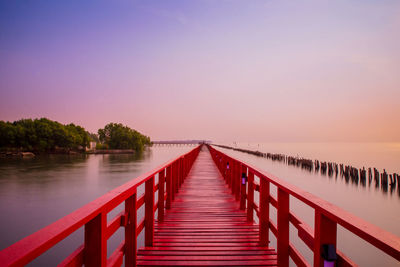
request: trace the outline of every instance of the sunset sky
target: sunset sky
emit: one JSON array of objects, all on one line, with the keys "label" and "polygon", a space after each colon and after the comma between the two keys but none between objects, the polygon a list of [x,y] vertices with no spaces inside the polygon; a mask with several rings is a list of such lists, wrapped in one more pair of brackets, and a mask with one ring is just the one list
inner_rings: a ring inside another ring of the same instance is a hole
[{"label": "sunset sky", "polygon": [[93,132],[110,122],[120,122],[151,136],[153,140],[198,138],[219,141],[250,141],[255,142],[290,141],[400,141],[400,1],[372,0],[243,1],[235,0],[165,1],[136,1],[132,0],[106,1],[0,0],[0,120],[46,117],[65,123],[74,122]]}]

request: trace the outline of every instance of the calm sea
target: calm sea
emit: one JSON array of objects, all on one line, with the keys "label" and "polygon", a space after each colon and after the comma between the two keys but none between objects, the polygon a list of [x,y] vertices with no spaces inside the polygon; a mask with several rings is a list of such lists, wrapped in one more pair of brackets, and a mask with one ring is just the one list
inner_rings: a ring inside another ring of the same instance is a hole
[{"label": "calm sea", "polygon": [[[162,146],[149,149],[140,155],[102,155],[76,156],[58,155],[25,159],[0,159],[0,250],[60,218],[118,186],[193,148],[193,146]],[[384,192],[379,188],[346,183],[343,179],[309,172],[302,169],[235,151],[217,148],[227,153],[251,164],[337,205],[350,212],[400,237],[400,198],[397,191]],[[389,172],[396,172],[400,174],[400,143],[371,144],[351,143],[310,143],[241,143],[227,145],[266,152],[278,153],[353,165],[355,167],[377,167],[380,171],[384,168]],[[338,247],[361,266],[400,266],[397,262],[339,227],[338,234]],[[83,228],[37,259],[32,265],[39,266],[55,265],[83,243]],[[290,199],[291,210],[313,228],[314,212],[295,200]],[[312,264],[312,252],[298,239],[296,230],[291,227],[291,241]],[[123,238],[122,228],[108,241],[108,253],[112,252]],[[109,215],[109,220],[123,208],[121,206]],[[276,211],[271,208],[271,218],[276,221]],[[143,243],[143,238],[139,235],[139,245]],[[271,239],[271,245],[276,246],[275,240]],[[143,216],[143,207],[139,212],[139,216]]]},{"label": "calm sea", "polygon": [[[125,154],[113,155],[58,155],[42,156],[31,159],[0,159],[0,250],[10,245],[61,218],[118,186],[194,148],[194,146],[158,146],[148,149],[140,155]],[[32,266],[54,266],[71,253],[83,242],[83,230],[82,228],[30,264]],[[108,240],[108,251],[110,255],[123,239],[123,232],[121,228]],[[123,203],[107,216],[109,221],[123,209]],[[143,207],[139,210],[138,219],[142,219],[144,211]],[[143,244],[143,235],[139,235],[138,245]],[[144,190],[143,185],[137,190],[140,195]]]},{"label": "calm sea", "polygon": [[[308,171],[282,163],[236,151],[220,148],[216,148],[230,155],[268,172],[283,180],[287,181],[300,188],[326,200],[391,233],[400,236],[400,193],[399,189],[384,191],[381,187],[375,188],[373,180],[371,186],[347,182],[339,176],[330,176]],[[400,143],[224,143],[224,145],[268,153],[275,153],[346,164],[359,168],[366,167],[376,167],[380,171],[395,172],[400,174]],[[346,230],[339,226],[338,235],[338,248],[361,266],[399,266],[400,263],[378,250],[372,247],[361,239],[355,237]],[[290,209],[308,224],[314,227],[314,214],[313,210],[291,197],[290,202]],[[297,229],[291,226],[291,240],[300,250],[312,264],[312,253],[297,236]],[[271,216],[276,223],[276,210],[271,208]],[[276,188],[271,188],[272,193],[276,195]],[[275,246],[275,240],[272,240],[272,245]]]}]

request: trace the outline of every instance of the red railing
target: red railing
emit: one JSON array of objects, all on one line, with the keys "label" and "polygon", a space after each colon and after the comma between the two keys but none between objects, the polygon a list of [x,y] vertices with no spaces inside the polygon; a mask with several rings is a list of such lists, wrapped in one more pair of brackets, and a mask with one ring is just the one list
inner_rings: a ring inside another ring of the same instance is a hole
[{"label": "red railing", "polygon": [[[21,266],[30,262],[79,229],[84,225],[84,243],[62,262],[59,266],[121,266],[125,255],[125,266],[136,266],[137,238],[144,228],[144,238],[145,246],[153,246],[155,211],[158,210],[158,221],[162,221],[164,217],[164,208],[169,209],[176,193],[192,166],[200,150],[200,145],[189,152],[145,174],[140,176],[117,188],[59,220],[14,244],[0,252],[0,266]],[[125,239],[107,260],[107,240],[121,227],[125,227]],[[125,200],[125,210],[107,223],[107,214],[123,202]],[[145,215],[141,221],[137,223],[137,210],[145,204]],[[145,191],[143,195],[137,196],[137,188],[144,183]],[[158,202],[155,204],[155,194],[158,190]],[[158,173],[158,183],[155,185],[155,177]]]},{"label": "red railing", "polygon": [[[255,210],[259,220],[259,244],[265,246],[269,244],[269,229],[275,235],[277,242],[278,266],[289,266],[289,256],[297,266],[310,266],[306,260],[289,240],[289,222],[297,228],[300,239],[314,252],[314,266],[323,266],[322,245],[327,244],[333,245],[336,249],[337,229],[338,224],[387,254],[400,261],[400,238],[373,225],[353,215],[334,205],[277,178],[250,165],[233,158],[208,145],[214,161],[230,187],[237,200],[240,200],[240,208],[244,210],[247,205],[247,219],[252,223]],[[313,229],[295,215],[289,209],[289,196],[296,198],[315,210],[315,228]],[[341,252],[336,250],[337,257],[336,266],[353,266],[356,265]],[[272,222],[269,217],[270,204],[277,209],[277,226]],[[270,193],[270,184],[277,186],[277,200]],[[259,191],[259,206],[254,201],[254,191]],[[260,184],[254,183],[254,176],[259,177]],[[242,181],[242,172],[246,174],[247,180]]]}]

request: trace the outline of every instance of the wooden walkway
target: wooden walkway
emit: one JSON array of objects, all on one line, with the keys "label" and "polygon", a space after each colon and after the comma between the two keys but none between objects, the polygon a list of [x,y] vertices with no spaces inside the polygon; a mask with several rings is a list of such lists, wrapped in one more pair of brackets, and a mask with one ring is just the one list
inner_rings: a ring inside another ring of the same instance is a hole
[{"label": "wooden walkway", "polygon": [[165,217],[163,222],[155,223],[154,246],[139,249],[137,256],[138,266],[252,266],[277,266],[277,256],[275,250],[269,247],[259,247],[258,242],[258,225],[246,221],[246,212],[239,209],[239,203],[235,199],[215,165],[207,148],[204,146],[185,181],[181,187]]}]

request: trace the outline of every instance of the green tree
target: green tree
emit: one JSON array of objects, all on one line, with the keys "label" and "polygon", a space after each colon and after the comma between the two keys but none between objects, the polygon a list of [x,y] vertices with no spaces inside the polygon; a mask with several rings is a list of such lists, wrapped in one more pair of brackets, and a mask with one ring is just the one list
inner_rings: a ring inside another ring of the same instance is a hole
[{"label": "green tree", "polygon": [[90,139],[88,132],[83,127],[72,124],[64,125],[58,122],[45,118],[39,119],[24,119],[12,122],[8,122],[0,121],[0,149],[13,149],[44,152],[45,151],[49,152],[54,151],[58,148],[67,149],[82,149],[89,145]]},{"label": "green tree", "polygon": [[139,132],[121,124],[122,123],[108,123],[103,129],[99,129],[98,132],[100,142],[105,145],[112,149],[133,149],[137,151],[142,151],[145,145],[150,145],[150,138],[141,134]]}]

